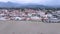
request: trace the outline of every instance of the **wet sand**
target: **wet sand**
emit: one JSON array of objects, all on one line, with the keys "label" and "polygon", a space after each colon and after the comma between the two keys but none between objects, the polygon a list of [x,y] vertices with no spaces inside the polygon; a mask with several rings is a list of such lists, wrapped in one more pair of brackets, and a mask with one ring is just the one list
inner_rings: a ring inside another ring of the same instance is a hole
[{"label": "wet sand", "polygon": [[37,22],[25,21],[0,21],[0,34],[60,34],[60,24],[58,23],[47,23]]}]

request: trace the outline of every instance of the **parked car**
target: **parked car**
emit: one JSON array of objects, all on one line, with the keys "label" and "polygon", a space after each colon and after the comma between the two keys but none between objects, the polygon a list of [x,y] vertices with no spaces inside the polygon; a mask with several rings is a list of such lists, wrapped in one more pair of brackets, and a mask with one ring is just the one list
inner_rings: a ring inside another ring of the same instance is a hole
[{"label": "parked car", "polygon": [[47,20],[49,21],[47,22],[52,23],[56,23],[60,22],[60,20],[59,20],[56,18],[52,18]]},{"label": "parked car", "polygon": [[24,17],[14,17],[14,20],[24,20],[26,18]]}]

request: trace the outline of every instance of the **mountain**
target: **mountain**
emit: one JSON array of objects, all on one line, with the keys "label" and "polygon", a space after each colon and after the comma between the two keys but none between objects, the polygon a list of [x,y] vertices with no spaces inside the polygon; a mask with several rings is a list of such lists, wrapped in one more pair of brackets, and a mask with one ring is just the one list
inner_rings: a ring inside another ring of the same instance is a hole
[{"label": "mountain", "polygon": [[0,7],[8,7],[6,8],[15,7],[19,7],[23,4],[21,4],[10,2],[0,2]]},{"label": "mountain", "polygon": [[[0,8],[54,8],[52,6],[48,6],[37,4],[32,3],[24,4],[17,3],[11,2],[0,2]],[[54,5],[54,7],[55,7],[55,6]]]}]

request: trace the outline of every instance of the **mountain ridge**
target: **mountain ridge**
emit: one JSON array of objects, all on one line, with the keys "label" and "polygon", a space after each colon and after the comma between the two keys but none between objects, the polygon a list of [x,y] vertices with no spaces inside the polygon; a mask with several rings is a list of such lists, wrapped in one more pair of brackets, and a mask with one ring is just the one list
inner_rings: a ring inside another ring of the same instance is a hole
[{"label": "mountain ridge", "polygon": [[40,8],[38,7],[44,8],[48,8],[46,7],[51,8],[53,7],[56,8],[58,7],[59,9],[60,6],[50,6],[37,4],[32,3],[24,4],[17,3],[11,2],[0,2],[0,8],[6,7],[7,8],[20,8],[24,7],[27,8],[25,7],[30,8],[37,8],[35,7]]}]

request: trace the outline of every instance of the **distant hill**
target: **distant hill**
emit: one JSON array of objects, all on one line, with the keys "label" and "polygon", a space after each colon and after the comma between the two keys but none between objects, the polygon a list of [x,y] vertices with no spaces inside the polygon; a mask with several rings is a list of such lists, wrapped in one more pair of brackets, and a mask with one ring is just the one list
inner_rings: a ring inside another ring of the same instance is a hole
[{"label": "distant hill", "polygon": [[23,4],[21,4],[10,2],[0,2],[0,7],[4,8],[3,7],[9,8],[12,7],[19,7]]},{"label": "distant hill", "polygon": [[[19,4],[19,3],[14,3],[14,2],[0,2],[0,8],[54,8],[49,6],[44,6],[45,5],[33,4],[31,3],[31,4]],[[55,6],[54,7],[55,7]]]}]

